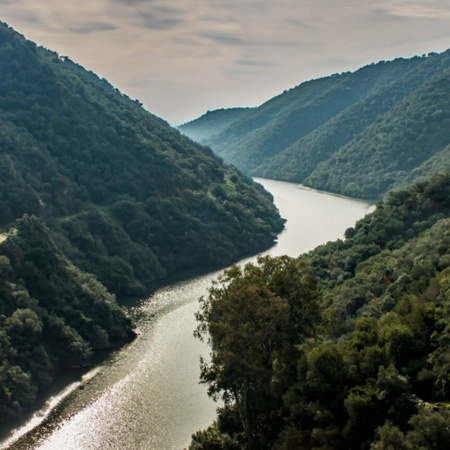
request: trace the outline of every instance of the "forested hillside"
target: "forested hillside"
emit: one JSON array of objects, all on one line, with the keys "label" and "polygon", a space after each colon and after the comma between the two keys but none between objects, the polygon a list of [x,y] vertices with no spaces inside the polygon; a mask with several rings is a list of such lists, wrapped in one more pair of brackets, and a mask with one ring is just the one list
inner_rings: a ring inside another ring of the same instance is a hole
[{"label": "forested hillside", "polygon": [[450,438],[449,332],[450,314],[450,173],[390,194],[373,212],[346,231],[345,238],[319,247],[297,260],[285,257],[260,259],[257,264],[228,270],[211,289],[208,298],[201,300],[198,335],[211,338],[212,362],[202,365],[202,379],[209,387],[210,393],[224,398],[226,407],[220,408],[217,420],[209,429],[194,434],[190,449],[302,449],[383,450],[446,449]]},{"label": "forested hillside", "polygon": [[46,222],[57,245],[69,259],[82,269],[95,274],[112,292],[120,295],[145,294],[144,284],[182,268],[225,264],[243,255],[258,251],[272,244],[283,223],[268,193],[233,168],[225,166],[210,150],[187,139],[162,120],[145,111],[137,100],[133,101],[109,84],[65,57],[37,46],[24,38],[6,25],[0,24],[0,227],[9,228],[22,214],[33,214]]},{"label": "forested hillside", "polygon": [[34,406],[37,396],[63,370],[88,365],[95,350],[108,348],[115,339],[133,338],[132,325],[113,295],[145,295],[147,283],[183,268],[223,265],[244,255],[270,246],[284,225],[269,193],[232,167],[227,166],[209,150],[182,136],[165,122],[145,111],[137,100],[131,100],[108,83],[65,57],[35,45],[4,24],[0,24],[0,422],[9,422]]},{"label": "forested hillside", "polygon": [[56,375],[65,369],[88,365],[94,350],[109,348],[113,339],[129,338],[134,335],[130,321],[116,303],[115,299],[93,275],[82,272],[66,259],[52,241],[48,230],[38,219],[26,216],[17,222],[17,228],[0,243],[0,423],[10,420],[33,406],[39,390],[50,385]]},{"label": "forested hillside", "polygon": [[[344,73],[306,82],[272,99],[250,112],[246,117],[236,120],[224,130],[213,130],[211,137],[204,140],[216,153],[251,175],[288,181],[300,182],[306,185],[347,195],[375,199],[392,188],[407,184],[417,176],[427,176],[450,169],[450,153],[445,149],[450,143],[450,97],[448,92],[450,84],[450,51],[444,53],[372,64],[352,73]],[[189,135],[191,124],[183,126],[183,132]],[[202,118],[191,123],[199,127]]]}]

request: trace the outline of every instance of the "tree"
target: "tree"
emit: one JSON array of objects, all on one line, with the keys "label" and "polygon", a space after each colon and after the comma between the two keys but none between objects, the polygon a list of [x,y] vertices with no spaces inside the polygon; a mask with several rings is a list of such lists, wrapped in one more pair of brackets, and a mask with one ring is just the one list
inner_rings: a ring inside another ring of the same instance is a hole
[{"label": "tree", "polygon": [[372,445],[371,449],[376,450],[412,450],[412,448],[405,440],[405,436],[403,432],[397,427],[393,425],[388,421],[387,423],[378,429],[379,440]]},{"label": "tree", "polygon": [[196,317],[199,322],[195,335],[202,339],[207,335],[211,348],[211,362],[201,361],[201,381],[209,385],[209,394],[216,398],[221,396],[226,407],[237,408],[247,448],[265,448],[267,444],[263,442],[261,436],[269,437],[276,432],[276,412],[281,406],[281,399],[292,379],[298,352],[297,347],[305,336],[310,336],[319,317],[318,294],[317,284],[311,270],[305,264],[286,256],[276,258],[259,256],[256,264],[248,263],[244,268],[233,266],[222,274],[209,290],[209,297],[200,299],[201,308]]},{"label": "tree", "polygon": [[450,441],[450,412],[442,408],[442,409],[436,411],[425,408],[418,410],[418,414],[412,417],[409,423],[412,427],[414,429],[407,433],[406,440],[410,447],[416,449],[422,449],[439,450],[447,448]]}]

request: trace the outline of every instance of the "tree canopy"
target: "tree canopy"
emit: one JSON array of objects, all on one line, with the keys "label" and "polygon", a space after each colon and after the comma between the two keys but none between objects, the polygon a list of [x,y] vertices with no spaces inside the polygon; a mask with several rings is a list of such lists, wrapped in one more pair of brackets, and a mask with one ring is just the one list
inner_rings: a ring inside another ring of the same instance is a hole
[{"label": "tree canopy", "polygon": [[[391,449],[445,449],[448,445],[450,422],[449,352],[450,288],[450,173],[390,194],[375,210],[346,231],[345,239],[327,243],[296,259],[261,259],[256,266],[232,269],[212,286],[209,298],[202,300],[199,316],[201,333],[211,336],[212,360],[202,366],[202,380],[210,384],[210,393],[224,395],[225,403],[212,427],[194,434],[190,449],[330,449],[338,450]],[[241,421],[244,392],[246,396],[251,426]],[[256,346],[268,323],[271,332],[265,334],[271,345]],[[291,299],[305,299],[300,305],[298,314],[293,313]],[[265,266],[276,267],[276,271],[266,273]],[[270,349],[268,357],[262,349]],[[271,361],[265,367],[261,361]],[[298,293],[290,297],[286,292]]]},{"label": "tree canopy", "polygon": [[11,420],[32,407],[39,393],[64,370],[89,364],[94,351],[109,348],[113,340],[133,338],[132,324],[114,297],[146,295],[148,283],[184,268],[225,265],[242,256],[270,246],[283,227],[283,223],[269,193],[234,168],[226,165],[208,149],[184,137],[161,119],[144,110],[139,102],[126,96],[108,82],[63,56],[28,41],[4,23],[0,23],[0,422]]},{"label": "tree canopy", "polygon": [[93,275],[82,272],[66,259],[50,237],[49,231],[37,218],[25,217],[17,222],[17,228],[0,245],[0,422],[4,423],[18,417],[32,407],[41,389],[48,387],[62,370],[89,365],[93,351],[109,348],[113,340],[121,339],[125,341],[134,336],[131,321],[117,304],[115,298]]},{"label": "tree canopy", "polygon": [[234,408],[239,417],[243,432],[243,440],[249,448],[258,448],[262,440],[276,432],[276,419],[286,384],[291,380],[295,372],[292,362],[298,354],[297,346],[313,333],[314,327],[319,318],[317,282],[310,269],[304,264],[286,256],[277,258],[259,257],[256,264],[249,263],[242,268],[234,266],[227,270],[212,286],[208,298],[201,298],[201,308],[197,315],[198,325],[197,336],[201,337],[208,336],[212,350],[210,362],[202,362],[201,380],[209,386],[209,394],[215,396],[221,395],[226,408]]}]

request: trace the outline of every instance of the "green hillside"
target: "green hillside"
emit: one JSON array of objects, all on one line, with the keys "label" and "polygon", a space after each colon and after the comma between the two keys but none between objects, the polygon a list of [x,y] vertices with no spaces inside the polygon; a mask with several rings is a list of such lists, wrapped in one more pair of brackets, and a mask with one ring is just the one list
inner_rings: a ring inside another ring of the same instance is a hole
[{"label": "green hillside", "polygon": [[50,229],[55,242],[68,258],[82,269],[95,274],[114,294],[145,294],[144,284],[180,269],[195,266],[223,265],[246,254],[256,252],[271,245],[283,224],[269,194],[231,167],[226,166],[208,149],[189,140],[162,120],[145,111],[137,100],[132,100],[102,79],[68,59],[28,41],[3,23],[0,29],[0,225],[5,230],[24,214],[33,214],[43,219]]},{"label": "green hillside", "polygon": [[[412,170],[420,168],[423,173],[428,168],[426,162],[440,153],[440,171],[450,170],[450,153],[446,147],[450,144],[450,69],[441,75],[437,75],[394,106],[391,110],[381,116],[358,136],[337,150],[328,160],[321,163],[310,173],[305,182],[310,185],[327,190],[336,191],[352,196],[374,197],[410,179]],[[430,173],[438,167],[430,161]]]},{"label": "green hillside", "polygon": [[[202,366],[202,381],[208,385],[210,394],[224,397],[225,406],[219,409],[216,422],[209,428],[194,435],[190,450],[243,448],[288,450],[297,449],[370,450],[395,449],[406,450],[447,448],[450,437],[449,335],[450,306],[450,174],[445,174],[390,194],[368,215],[345,233],[345,239],[322,245],[297,260],[284,257],[259,259],[258,263],[228,270],[211,288],[209,298],[201,300],[198,335],[211,337],[212,359]],[[248,341],[245,352],[238,343]],[[254,302],[243,301],[251,293]],[[260,305],[255,311],[249,303]]]},{"label": "green hillside", "polygon": [[[204,140],[219,155],[251,175],[303,183],[309,186],[348,195],[375,199],[391,188],[404,184],[414,178],[411,173],[432,174],[438,167],[441,172],[450,169],[450,155],[444,151],[439,158],[440,165],[425,162],[444,149],[450,142],[449,126],[446,121],[450,107],[447,93],[450,67],[450,51],[445,53],[372,64],[352,73],[344,73],[306,82],[272,99],[249,113],[247,117],[237,120],[226,129]],[[186,124],[183,132],[188,133],[190,124]]]},{"label": "green hillside", "polygon": [[9,235],[3,235],[4,240],[0,244],[0,423],[7,422],[33,407],[40,390],[51,385],[55,378],[62,370],[87,366],[95,350],[109,348],[113,340],[121,339],[125,341],[134,336],[131,324],[124,312],[116,303],[115,299],[93,275],[82,272],[66,259],[55,245],[46,228],[38,219],[27,216],[17,222],[17,229]]},{"label": "green hillside", "polygon": [[183,136],[164,121],[144,110],[138,100],[132,100],[102,79],[73,62],[27,40],[5,24],[0,24],[0,423],[9,423],[34,407],[39,394],[64,370],[87,366],[96,350],[109,348],[114,341],[124,342],[134,337],[132,325],[114,295],[146,295],[148,283],[184,268],[225,265],[244,255],[264,249],[273,243],[283,223],[269,193],[233,168],[226,165],[208,149]]}]

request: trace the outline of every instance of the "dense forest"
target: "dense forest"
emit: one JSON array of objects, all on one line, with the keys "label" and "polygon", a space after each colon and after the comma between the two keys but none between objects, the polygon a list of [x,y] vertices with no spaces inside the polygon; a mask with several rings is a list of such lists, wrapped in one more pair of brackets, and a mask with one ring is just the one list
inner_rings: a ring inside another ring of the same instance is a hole
[{"label": "dense forest", "polygon": [[224,165],[209,149],[193,143],[163,121],[144,110],[137,101],[132,101],[108,83],[68,59],[37,46],[3,24],[0,29],[0,227],[8,228],[23,214],[33,214],[43,219],[50,229],[54,240],[68,258],[82,269],[94,273],[115,295],[145,294],[144,283],[160,278],[178,269],[202,265],[221,265],[271,245],[283,224],[269,194],[233,168]]},{"label": "dense forest", "polygon": [[[300,182],[316,187],[360,197],[376,198],[390,191],[372,213],[345,231],[345,238],[319,247],[300,257],[260,257],[256,263],[228,268],[211,287],[208,295],[200,300],[196,336],[211,343],[211,359],[202,361],[201,378],[212,396],[224,400],[214,424],[194,435],[189,449],[343,449],[445,449],[450,439],[450,354],[450,194],[450,52],[369,65],[357,71],[306,82],[257,107],[210,112],[181,131],[194,134],[249,174]],[[61,371],[88,365],[95,350],[108,349],[114,340],[133,339],[133,326],[114,296],[145,295],[147,283],[184,268],[223,265],[271,246],[284,225],[269,193],[205,147],[184,136],[111,85],[64,56],[35,45],[6,25],[0,26],[0,423],[12,420],[31,408],[42,389],[50,385]]]},{"label": "dense forest", "polygon": [[306,82],[270,100],[259,107],[248,110],[244,117],[228,118],[224,130],[220,113],[216,117],[211,113],[182,126],[180,130],[189,136],[200,128],[204,137],[209,129],[209,136],[201,141],[210,146],[215,152],[247,173],[255,176],[302,183],[308,186],[351,196],[376,199],[392,188],[404,187],[419,176],[427,177],[450,169],[450,154],[447,147],[450,143],[450,50],[441,54],[432,54],[368,65],[353,73],[348,72]]},{"label": "dense forest", "polygon": [[202,364],[201,376],[211,395],[225,400],[212,427],[194,434],[190,449],[302,449],[383,450],[446,449],[450,440],[450,387],[448,378],[450,370],[449,346],[450,328],[450,172],[391,193],[376,205],[376,210],[345,231],[345,239],[327,243],[298,258],[260,258],[257,263],[229,269],[212,285],[208,296],[201,299],[196,335],[211,342],[211,360]]},{"label": "dense forest", "polygon": [[10,421],[31,407],[41,389],[49,385],[62,370],[87,365],[94,350],[108,348],[113,340],[133,338],[132,326],[114,298],[129,295],[142,296],[147,293],[147,283],[184,268],[221,266],[272,245],[283,223],[269,193],[234,168],[226,165],[207,148],[193,142],[161,120],[143,109],[139,101],[130,99],[107,82],[65,57],[36,45],[0,22],[0,400],[0,422]]},{"label": "dense forest", "polygon": [[112,340],[133,338],[134,334],[131,323],[117,303],[114,296],[92,275],[81,271],[65,258],[52,240],[48,230],[41,221],[33,217],[26,216],[17,221],[17,228],[0,244],[0,423],[10,420],[34,405],[39,390],[50,385],[54,379],[62,370],[88,365],[93,351],[110,347]]}]

